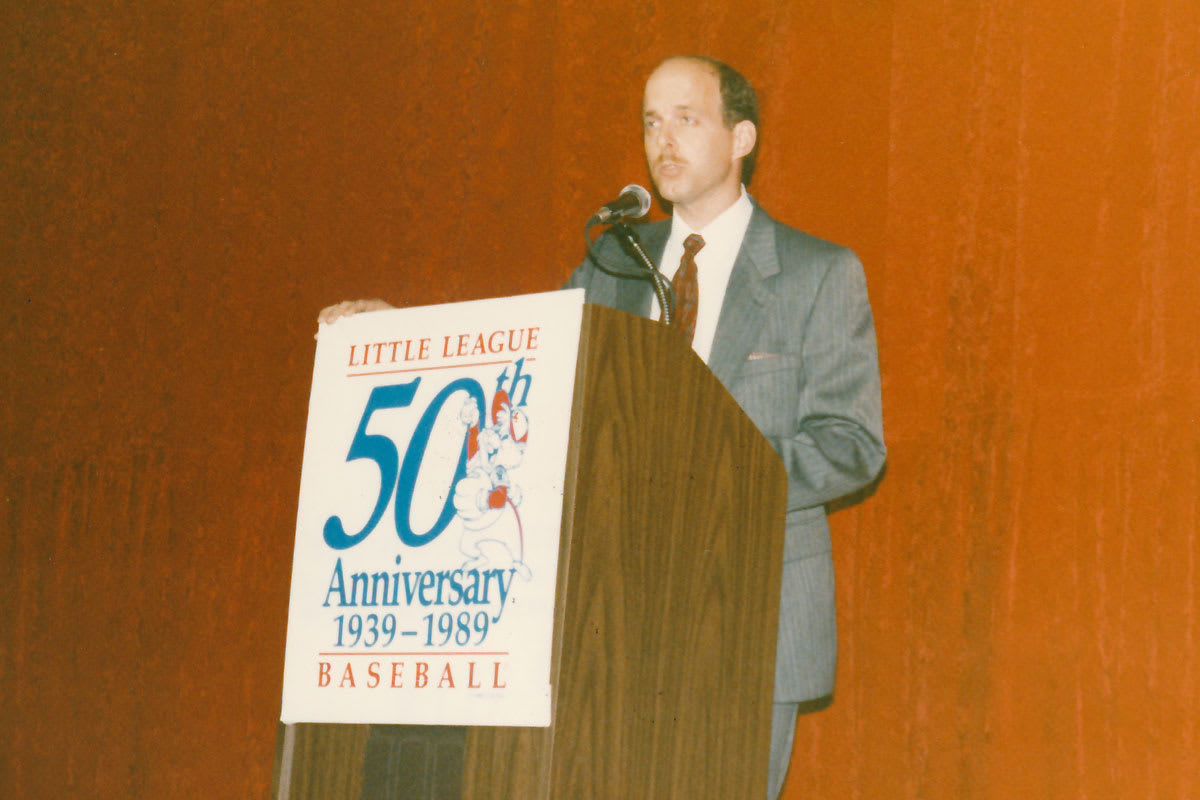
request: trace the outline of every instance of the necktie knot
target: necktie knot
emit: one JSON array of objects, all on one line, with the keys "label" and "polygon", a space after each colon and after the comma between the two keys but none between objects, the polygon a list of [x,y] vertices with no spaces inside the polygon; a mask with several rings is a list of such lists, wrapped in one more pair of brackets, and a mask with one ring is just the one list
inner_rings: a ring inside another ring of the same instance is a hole
[{"label": "necktie knot", "polygon": [[683,244],[685,255],[693,257],[704,247],[705,243],[704,239],[698,234],[693,233],[686,237]]}]

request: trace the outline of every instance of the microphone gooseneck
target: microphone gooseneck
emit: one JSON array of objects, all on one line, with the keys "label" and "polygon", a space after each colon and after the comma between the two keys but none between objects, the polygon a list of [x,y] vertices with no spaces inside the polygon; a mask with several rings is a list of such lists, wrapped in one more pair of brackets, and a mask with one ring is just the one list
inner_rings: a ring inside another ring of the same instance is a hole
[{"label": "microphone gooseneck", "polygon": [[[602,270],[617,277],[651,281],[662,312],[661,322],[671,324],[674,310],[674,299],[671,285],[646,253],[635,231],[623,222],[624,218],[636,219],[646,214],[651,203],[649,191],[639,185],[631,184],[622,189],[618,199],[604,206],[588,220],[584,232],[589,258]],[[601,258],[590,236],[591,227],[605,223],[611,224],[610,232],[615,236],[622,249],[630,256],[638,268],[634,270],[607,262]]]}]

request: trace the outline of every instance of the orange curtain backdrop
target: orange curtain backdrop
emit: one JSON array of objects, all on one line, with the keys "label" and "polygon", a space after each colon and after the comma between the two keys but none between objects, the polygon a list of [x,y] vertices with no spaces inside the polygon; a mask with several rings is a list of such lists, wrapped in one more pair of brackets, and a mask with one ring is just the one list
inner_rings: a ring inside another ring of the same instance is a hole
[{"label": "orange curtain backdrop", "polygon": [[581,222],[623,184],[644,178],[637,121],[642,80],[662,55],[705,52],[735,63],[762,89],[763,151],[752,193],[780,219],[855,248],[865,261],[880,340],[890,467],[875,496],[834,516],[841,640],[837,698],[828,710],[801,718],[786,798],[1186,798],[1200,795],[1197,571],[1200,459],[1200,9],[1192,0],[1121,3],[667,1],[599,10],[578,0],[423,4],[380,3],[52,4],[17,1],[6,12],[0,43],[6,78],[0,91],[0,304],[2,550],[0,554],[0,789],[6,797],[253,797],[268,793],[279,701],[290,556],[317,308],[350,296],[381,296],[407,305],[553,289],[582,255]]}]

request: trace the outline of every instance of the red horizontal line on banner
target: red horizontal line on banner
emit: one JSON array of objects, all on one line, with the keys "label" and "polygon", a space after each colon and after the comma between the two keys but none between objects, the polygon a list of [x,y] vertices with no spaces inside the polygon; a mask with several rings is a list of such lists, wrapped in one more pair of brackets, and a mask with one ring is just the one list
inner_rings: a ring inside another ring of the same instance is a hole
[{"label": "red horizontal line on banner", "polygon": [[[410,368],[380,371],[355,373],[348,373],[346,377],[364,377],[394,374],[445,369],[479,367],[513,363],[510,359],[483,362],[416,367]],[[525,357],[524,361],[535,361],[537,357]]]},{"label": "red horizontal line on banner", "polygon": [[425,656],[429,657],[442,656],[509,656],[510,652],[368,652],[356,652],[344,651],[342,652],[319,652],[318,656],[372,656],[376,657],[389,656]]}]

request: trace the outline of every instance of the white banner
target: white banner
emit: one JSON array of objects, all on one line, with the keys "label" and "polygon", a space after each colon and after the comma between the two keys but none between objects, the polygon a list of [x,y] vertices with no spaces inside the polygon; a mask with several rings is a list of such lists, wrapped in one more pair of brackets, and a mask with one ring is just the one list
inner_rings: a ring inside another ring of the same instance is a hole
[{"label": "white banner", "polygon": [[285,660],[282,721],[310,722],[547,726],[550,721],[549,679],[556,573],[570,416],[583,301],[582,289],[509,298],[361,314],[320,327],[303,462]]}]

